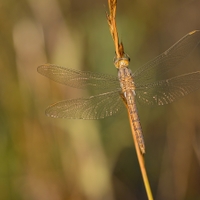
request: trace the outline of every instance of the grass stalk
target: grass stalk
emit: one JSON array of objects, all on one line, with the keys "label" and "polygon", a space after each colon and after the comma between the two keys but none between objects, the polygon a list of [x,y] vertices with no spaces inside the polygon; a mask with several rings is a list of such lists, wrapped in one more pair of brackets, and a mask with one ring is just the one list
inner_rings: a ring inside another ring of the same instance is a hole
[{"label": "grass stalk", "polygon": [[[118,0],[108,0],[109,12],[108,14],[107,12],[107,20],[110,30],[111,35],[114,42],[116,55],[117,58],[122,58],[124,55],[124,51],[123,44],[119,42],[118,34],[117,29],[115,17],[116,17],[117,1]],[[131,127],[132,134],[135,147],[137,156],[143,179],[143,180],[147,194],[147,196],[149,200],[153,200],[153,198],[149,182],[148,177],[146,171],[144,159],[144,154],[142,154],[142,153],[138,145],[138,144],[134,127],[133,126],[133,125],[129,111],[128,111],[129,119]],[[123,98],[123,95],[122,98],[128,110],[128,109],[126,102]]]}]

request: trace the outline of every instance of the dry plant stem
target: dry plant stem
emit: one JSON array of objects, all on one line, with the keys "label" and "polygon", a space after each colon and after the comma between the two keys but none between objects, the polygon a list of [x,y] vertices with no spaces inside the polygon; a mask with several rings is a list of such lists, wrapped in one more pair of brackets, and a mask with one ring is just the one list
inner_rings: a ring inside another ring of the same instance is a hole
[{"label": "dry plant stem", "polygon": [[[124,50],[123,45],[121,42],[119,45],[119,41],[117,29],[116,22],[115,18],[116,16],[117,0],[108,0],[109,9],[109,13],[107,13],[107,19],[109,26],[111,35],[113,39],[115,47],[116,54],[117,58],[122,58],[124,55]],[[132,122],[130,114],[129,113],[129,117],[132,133],[134,142],[138,159],[142,175],[145,187],[147,194],[149,200],[153,200],[153,198],[150,186],[147,175],[145,166],[143,154],[141,152],[139,148],[135,132]],[[126,102],[127,101],[123,98],[123,94],[122,96],[122,100],[123,99],[125,104],[128,110],[128,108]]]},{"label": "dry plant stem", "polygon": [[113,39],[115,47],[116,54],[117,58],[123,57],[124,53],[124,51],[122,43],[119,44],[118,31],[117,33],[116,19],[115,21],[116,14],[117,0],[108,0],[109,10],[109,15],[107,12],[107,21],[109,25],[111,35]]}]

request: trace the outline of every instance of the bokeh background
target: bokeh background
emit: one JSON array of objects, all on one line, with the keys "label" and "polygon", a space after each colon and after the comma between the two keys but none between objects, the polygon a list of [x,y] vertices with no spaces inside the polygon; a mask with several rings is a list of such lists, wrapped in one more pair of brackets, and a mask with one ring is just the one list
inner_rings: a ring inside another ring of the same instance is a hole
[{"label": "bokeh background", "polygon": [[[89,91],[84,91],[67,87],[49,80],[37,73],[37,66],[46,63],[52,63],[76,69],[87,70],[116,75],[116,70],[113,65],[114,47],[107,24],[105,14],[108,9],[106,0],[17,0],[0,0],[0,7],[0,200],[19,200],[23,199],[40,200],[94,200],[107,199],[111,200],[120,199],[147,199],[133,143],[126,110],[122,113],[107,119],[94,121],[80,120],[53,119],[46,117],[44,113],[46,107],[56,101],[90,95]],[[146,153],[145,157],[147,170],[154,197],[159,200],[165,200],[200,199],[200,90],[167,106],[156,107],[138,106],[146,144]],[[131,67],[133,71],[164,51],[190,31],[200,28],[200,0],[162,0],[142,0],[138,1],[118,0],[117,23],[120,37],[124,44],[125,50],[131,57]],[[177,72],[200,70],[200,44],[193,53]]]}]

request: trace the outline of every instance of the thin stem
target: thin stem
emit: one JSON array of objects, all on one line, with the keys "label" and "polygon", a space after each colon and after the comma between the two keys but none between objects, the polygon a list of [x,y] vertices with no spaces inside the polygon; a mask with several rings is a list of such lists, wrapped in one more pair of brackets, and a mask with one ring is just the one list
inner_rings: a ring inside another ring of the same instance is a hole
[{"label": "thin stem", "polygon": [[[116,16],[117,0],[108,0],[109,9],[109,13],[107,13],[107,19],[110,30],[110,32],[114,42],[116,54],[117,58],[122,58],[124,55],[124,51],[123,44],[119,42],[118,34],[117,29],[116,22],[115,18]],[[144,183],[147,194],[149,200],[153,200],[153,198],[150,186],[148,179],[145,166],[144,157],[139,148],[135,132],[135,130],[132,123],[131,117],[129,112],[128,112],[131,129],[135,146],[138,159]],[[122,99],[123,99],[128,111],[127,103],[126,105],[126,101],[123,97],[123,95],[122,94]]]},{"label": "thin stem", "polygon": [[117,58],[123,57],[124,53],[123,45],[121,42],[119,45],[119,41],[117,29],[115,17],[116,17],[117,0],[108,0],[109,9],[109,13],[107,13],[107,20],[110,30],[110,32],[114,42],[116,54]]}]

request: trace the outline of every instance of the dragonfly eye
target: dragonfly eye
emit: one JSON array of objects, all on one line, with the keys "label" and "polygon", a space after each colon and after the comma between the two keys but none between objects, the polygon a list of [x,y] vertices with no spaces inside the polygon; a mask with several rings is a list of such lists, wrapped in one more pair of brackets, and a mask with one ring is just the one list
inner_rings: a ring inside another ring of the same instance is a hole
[{"label": "dragonfly eye", "polygon": [[130,59],[128,55],[126,54],[124,54],[123,57],[117,58],[115,55],[114,60],[114,64],[116,68],[120,68],[127,67],[129,65]]},{"label": "dragonfly eye", "polygon": [[127,59],[130,63],[130,58],[128,54],[124,54],[123,58]]}]

